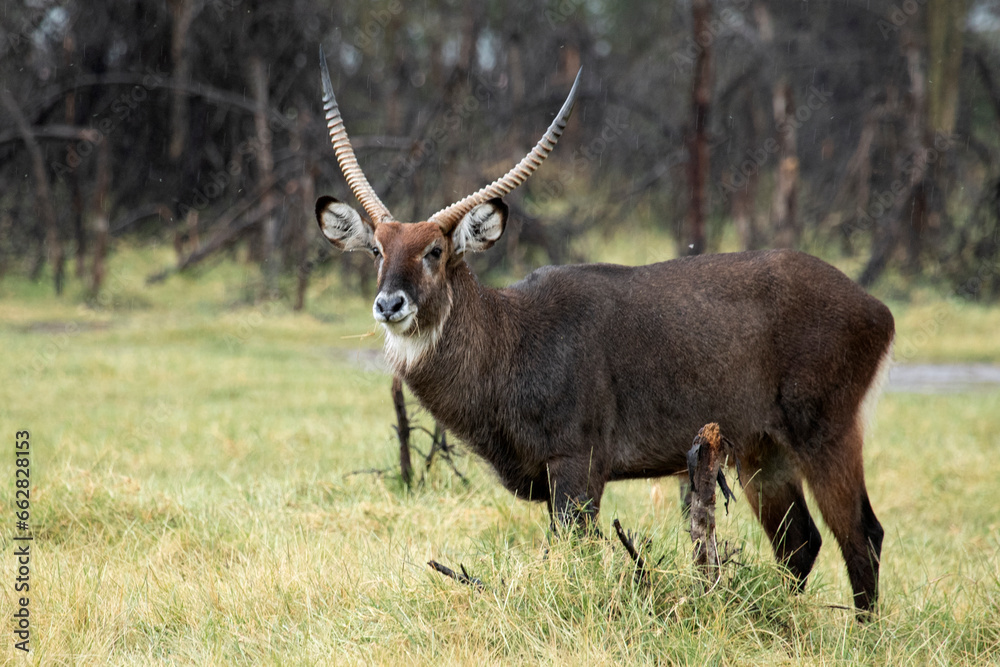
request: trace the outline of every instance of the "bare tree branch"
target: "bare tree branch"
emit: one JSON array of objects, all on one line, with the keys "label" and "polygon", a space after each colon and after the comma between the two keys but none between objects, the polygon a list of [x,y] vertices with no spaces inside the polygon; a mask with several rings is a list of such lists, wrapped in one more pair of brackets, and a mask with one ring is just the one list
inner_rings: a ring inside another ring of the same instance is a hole
[{"label": "bare tree branch", "polygon": [[64,253],[58,230],[58,225],[47,174],[42,154],[31,128],[20,108],[7,89],[3,87],[0,91],[0,100],[14,118],[30,156],[36,184],[36,203],[38,212],[46,232],[46,245],[54,273],[55,290],[57,294],[61,294],[63,289],[64,269]]}]

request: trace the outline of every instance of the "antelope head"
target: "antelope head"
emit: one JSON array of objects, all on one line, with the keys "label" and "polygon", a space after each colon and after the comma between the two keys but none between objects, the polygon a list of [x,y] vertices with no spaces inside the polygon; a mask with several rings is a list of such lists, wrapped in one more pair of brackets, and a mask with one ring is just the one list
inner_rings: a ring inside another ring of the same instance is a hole
[{"label": "antelope head", "polygon": [[378,293],[372,308],[375,320],[384,326],[389,346],[396,348],[398,362],[409,362],[438,337],[450,312],[452,300],[451,278],[464,264],[464,253],[484,251],[493,245],[503,233],[508,213],[502,198],[524,182],[541,164],[554,147],[565,128],[574,103],[579,80],[579,73],[563,106],[535,147],[509,172],[478,191],[430,216],[426,221],[403,223],[397,222],[377,195],[359,166],[344,125],[333,91],[325,58],[321,48],[320,53],[325,113],[331,141],[341,170],[350,188],[367,215],[363,217],[352,207],[329,196],[319,198],[316,205],[316,216],[322,232],[333,245],[344,251],[363,251],[373,257],[378,274]]}]

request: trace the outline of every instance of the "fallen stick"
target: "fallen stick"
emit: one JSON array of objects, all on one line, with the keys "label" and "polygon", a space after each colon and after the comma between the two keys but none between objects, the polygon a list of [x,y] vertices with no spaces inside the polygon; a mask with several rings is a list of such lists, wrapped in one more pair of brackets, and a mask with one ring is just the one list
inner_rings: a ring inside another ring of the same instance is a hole
[{"label": "fallen stick", "polygon": [[354,470],[350,472],[345,474],[344,477],[348,477],[356,475],[373,474],[377,476],[380,476],[391,471],[387,468],[370,468],[368,469],[362,469]]},{"label": "fallen stick", "polygon": [[640,555],[632,540],[631,536],[622,528],[620,522],[617,518],[612,522],[618,537],[621,542],[630,556],[636,564],[635,577],[637,581],[649,582],[649,576],[644,559]]},{"label": "fallen stick", "polygon": [[485,590],[485,586],[480,579],[469,576],[463,565],[460,565],[461,573],[456,572],[450,568],[431,559],[428,564],[431,568],[438,572],[463,584],[477,588],[480,590]]}]

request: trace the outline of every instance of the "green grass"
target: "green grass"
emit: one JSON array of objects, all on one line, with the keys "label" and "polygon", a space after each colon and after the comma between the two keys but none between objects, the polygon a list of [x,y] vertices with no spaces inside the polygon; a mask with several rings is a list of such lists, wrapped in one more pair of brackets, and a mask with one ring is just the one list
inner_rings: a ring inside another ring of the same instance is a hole
[{"label": "green grass", "polygon": [[[469,485],[437,463],[412,493],[392,474],[356,474],[352,471],[393,466],[396,455],[388,377],[373,364],[377,348],[366,300],[343,292],[335,275],[316,277],[305,314],[248,299],[259,276],[229,262],[147,288],[143,277],[171,259],[167,251],[125,248],[113,256],[108,296],[97,310],[83,305],[83,290],[73,282],[62,300],[49,296],[50,288],[9,276],[0,283],[0,421],[10,444],[17,429],[31,430],[33,551],[31,603],[34,663],[449,664],[986,664],[1000,659],[1000,390],[939,396],[886,394],[865,454],[871,501],[885,528],[881,615],[863,627],[844,609],[851,595],[835,541],[822,525],[824,546],[805,594],[792,596],[743,497],[719,523],[719,537],[743,548],[718,589],[699,595],[672,480],[610,484],[600,518],[606,534],[613,518],[651,539],[652,587],[637,586],[624,550],[605,541],[548,540],[545,508],[513,499],[471,455],[457,459]],[[913,341],[911,361],[1000,361],[1000,311],[921,294],[908,303],[892,301],[901,341]],[[7,620],[13,609],[13,466],[6,464],[0,499],[3,508],[0,605]],[[425,562],[432,558],[480,577],[487,588],[479,593],[430,571]],[[614,237],[599,244],[618,262],[632,258],[627,242]],[[0,650],[3,661],[21,662],[8,632]]]}]

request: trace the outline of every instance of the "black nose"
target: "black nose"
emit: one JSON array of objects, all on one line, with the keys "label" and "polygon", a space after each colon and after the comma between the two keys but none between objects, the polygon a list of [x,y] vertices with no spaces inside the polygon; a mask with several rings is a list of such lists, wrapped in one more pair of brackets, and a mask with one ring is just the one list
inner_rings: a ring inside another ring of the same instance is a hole
[{"label": "black nose", "polygon": [[387,319],[391,319],[393,315],[399,312],[404,304],[404,296],[399,292],[389,295],[384,295],[380,294],[377,298],[375,304],[375,310],[381,316]]}]

